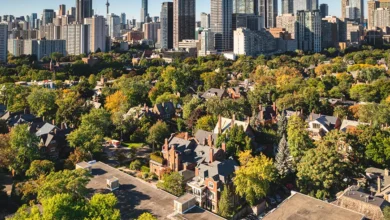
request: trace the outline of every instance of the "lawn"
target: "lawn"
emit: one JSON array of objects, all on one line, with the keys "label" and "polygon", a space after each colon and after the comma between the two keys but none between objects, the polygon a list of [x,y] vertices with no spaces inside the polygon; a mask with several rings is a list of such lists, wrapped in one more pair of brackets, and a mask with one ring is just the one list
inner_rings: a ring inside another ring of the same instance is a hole
[{"label": "lawn", "polygon": [[122,142],[122,144],[125,148],[126,147],[133,149],[137,149],[142,147],[143,145],[144,147],[144,143],[132,143]]}]

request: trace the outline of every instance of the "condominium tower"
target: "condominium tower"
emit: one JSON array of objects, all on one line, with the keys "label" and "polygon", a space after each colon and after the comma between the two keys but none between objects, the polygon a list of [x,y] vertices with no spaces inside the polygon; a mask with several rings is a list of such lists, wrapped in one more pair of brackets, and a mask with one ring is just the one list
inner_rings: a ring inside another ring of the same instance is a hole
[{"label": "condominium tower", "polygon": [[233,35],[232,24],[233,4],[233,0],[210,0],[211,6],[210,22],[211,26],[211,30],[214,35],[214,48],[218,51],[231,51],[233,48]]},{"label": "condominium tower", "polygon": [[174,10],[173,15],[174,18],[173,23],[173,37],[174,47],[178,49],[178,46],[179,42],[185,39],[195,39],[195,26],[196,20],[195,11],[195,1],[197,0],[174,0],[173,5]]}]

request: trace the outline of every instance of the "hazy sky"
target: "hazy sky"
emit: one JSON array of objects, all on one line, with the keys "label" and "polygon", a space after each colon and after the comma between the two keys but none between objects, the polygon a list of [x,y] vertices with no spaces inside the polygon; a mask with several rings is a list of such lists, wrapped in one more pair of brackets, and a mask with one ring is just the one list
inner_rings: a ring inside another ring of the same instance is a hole
[{"label": "hazy sky", "polygon": [[[0,0],[0,15],[12,14],[16,16],[27,15],[31,14],[33,12],[38,13],[38,18],[44,9],[53,9],[58,10],[59,4],[65,4],[68,9],[75,6],[75,0]],[[139,20],[141,4],[141,0],[110,0],[110,13],[114,13],[119,15],[124,12],[127,16],[128,19],[134,18]],[[341,12],[341,0],[320,0],[320,3],[327,3],[329,6],[329,14],[332,15],[340,16]],[[161,3],[168,0],[149,0],[149,14],[152,16],[159,16],[161,7]],[[210,0],[196,0],[197,4],[197,16],[202,12],[210,12]],[[95,9],[95,13],[103,15],[106,10],[105,6],[106,0],[93,0],[93,8]],[[366,8],[366,0],[364,4]],[[279,1],[280,6],[280,0]]]}]

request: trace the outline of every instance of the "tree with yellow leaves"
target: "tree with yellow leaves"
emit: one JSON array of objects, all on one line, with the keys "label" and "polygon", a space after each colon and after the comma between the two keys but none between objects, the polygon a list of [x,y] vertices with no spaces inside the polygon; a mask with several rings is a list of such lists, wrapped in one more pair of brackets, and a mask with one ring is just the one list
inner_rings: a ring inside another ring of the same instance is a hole
[{"label": "tree with yellow leaves", "polygon": [[262,154],[260,156],[252,157],[248,151],[240,152],[239,158],[239,162],[243,163],[239,170],[236,171],[236,175],[234,179],[234,184],[236,187],[236,193],[240,196],[246,199],[246,201],[253,205],[255,204],[258,198],[262,198],[266,196],[268,192],[270,185],[275,179],[276,171],[272,159],[268,158]]},{"label": "tree with yellow leaves", "polygon": [[124,106],[128,107],[126,105],[127,101],[127,97],[121,92],[123,91],[118,91],[113,94],[107,97],[106,100],[105,108],[112,113],[114,113],[119,112]]}]

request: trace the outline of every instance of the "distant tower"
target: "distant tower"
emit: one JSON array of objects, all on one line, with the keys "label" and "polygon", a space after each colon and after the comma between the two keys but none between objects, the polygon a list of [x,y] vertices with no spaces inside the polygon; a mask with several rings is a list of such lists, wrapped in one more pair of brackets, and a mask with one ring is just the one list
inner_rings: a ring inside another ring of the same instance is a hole
[{"label": "distant tower", "polygon": [[107,8],[107,14],[109,14],[109,7],[110,5],[109,0],[107,0],[106,6]]}]

